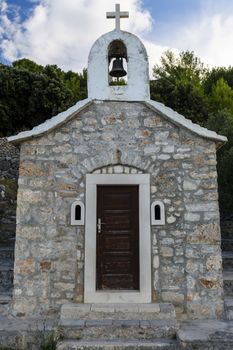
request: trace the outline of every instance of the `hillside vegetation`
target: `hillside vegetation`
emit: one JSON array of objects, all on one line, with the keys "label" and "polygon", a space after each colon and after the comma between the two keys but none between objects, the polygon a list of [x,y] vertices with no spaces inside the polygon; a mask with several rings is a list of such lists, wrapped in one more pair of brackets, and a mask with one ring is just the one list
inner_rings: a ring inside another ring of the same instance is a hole
[{"label": "hillside vegetation", "polygon": [[[187,51],[175,56],[170,50],[162,55],[160,64],[153,67],[153,78],[150,82],[151,98],[165,104],[195,122],[228,137],[229,142],[218,151],[218,174],[220,201],[220,208],[222,213],[229,213],[233,211],[233,183],[232,179],[233,169],[233,67],[218,67],[211,69],[207,68],[193,52]],[[71,71],[65,72],[55,65],[42,66],[28,59],[21,59],[14,62],[11,66],[0,64],[0,137],[12,135],[20,131],[30,129],[73,105],[78,101],[87,97],[87,70],[83,69],[82,73],[76,73]]]}]

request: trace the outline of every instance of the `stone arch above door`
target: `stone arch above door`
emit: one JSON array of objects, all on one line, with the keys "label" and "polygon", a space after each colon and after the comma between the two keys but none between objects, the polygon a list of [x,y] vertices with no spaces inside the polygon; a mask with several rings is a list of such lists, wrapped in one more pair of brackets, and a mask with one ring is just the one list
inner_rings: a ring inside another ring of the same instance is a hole
[{"label": "stone arch above door", "polygon": [[143,174],[144,172],[140,169],[139,168],[121,164],[116,164],[114,165],[110,165],[99,168],[94,170],[93,173],[94,174]]}]

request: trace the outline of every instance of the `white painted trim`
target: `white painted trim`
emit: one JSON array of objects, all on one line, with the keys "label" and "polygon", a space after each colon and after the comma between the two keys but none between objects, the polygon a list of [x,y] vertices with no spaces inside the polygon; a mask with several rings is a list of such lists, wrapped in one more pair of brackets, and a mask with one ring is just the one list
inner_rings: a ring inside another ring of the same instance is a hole
[{"label": "white painted trim", "polygon": [[[151,205],[151,224],[154,225],[164,225],[165,223],[165,207],[163,202],[161,201],[154,201]],[[154,209],[156,205],[159,205],[160,209],[160,220],[156,219],[155,218],[155,211]]]},{"label": "white painted trim", "polygon": [[[93,100],[89,98],[84,100],[80,101],[75,105],[67,110],[55,116],[41,124],[33,128],[32,130],[20,132],[19,134],[13,136],[7,137],[8,142],[11,142],[17,144],[26,140],[34,137],[38,137],[49,132],[62,125],[71,119],[75,114],[80,112],[91,104]],[[223,143],[227,142],[227,137],[220,135],[213,131],[211,131],[196,124],[195,124],[190,120],[179,114],[161,103],[151,100],[145,98],[143,102],[147,107],[162,115],[162,117],[166,118],[172,122],[180,127],[183,127],[200,136],[204,138]],[[118,88],[120,87],[111,86],[107,88],[112,88],[116,94],[121,94],[121,89]],[[131,101],[127,98],[123,98],[124,101]],[[136,99],[135,97],[134,101],[141,101],[141,99]],[[119,88],[126,88],[123,86]]]},{"label": "white painted trim", "polygon": [[[91,303],[102,302],[107,303],[151,303],[151,247],[150,212],[150,174],[88,174],[86,177],[86,216],[85,239],[85,256],[84,279],[84,303]],[[97,185],[139,185],[139,243],[140,275],[140,291],[114,291],[108,292],[96,291],[96,225]]]},{"label": "white painted trim", "polygon": [[[85,217],[85,207],[83,202],[79,201],[74,201],[71,206],[71,225],[75,225],[79,226],[84,225]],[[81,218],[80,220],[76,220],[75,217],[75,210],[77,205],[79,205],[81,208]]]},{"label": "white painted trim", "polygon": [[146,106],[154,110],[175,124],[179,126],[183,127],[204,138],[210,139],[214,141],[219,141],[224,143],[227,142],[227,138],[228,137],[217,134],[217,133],[192,122],[191,120],[186,118],[182,115],[161,103],[153,100],[149,100],[145,102]]}]

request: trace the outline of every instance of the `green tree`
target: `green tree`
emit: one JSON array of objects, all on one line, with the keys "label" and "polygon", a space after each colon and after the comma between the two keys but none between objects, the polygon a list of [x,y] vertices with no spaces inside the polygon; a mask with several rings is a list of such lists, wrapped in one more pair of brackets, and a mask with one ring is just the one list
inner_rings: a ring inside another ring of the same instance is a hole
[{"label": "green tree", "polygon": [[72,93],[56,75],[50,76],[44,73],[35,73],[25,69],[26,68],[21,69],[2,65],[0,68],[0,122],[1,128],[0,132],[1,136],[9,135],[25,129],[30,129],[34,126],[39,124],[49,118],[61,111],[67,108],[71,105],[71,99]]},{"label": "green tree", "polygon": [[220,78],[214,85],[213,83],[212,89],[209,95],[209,99],[210,107],[213,111],[217,111],[221,110],[226,109],[233,112],[233,90],[223,78]]},{"label": "green tree", "polygon": [[88,94],[87,89],[87,70],[85,67],[82,72],[82,73],[79,74],[80,82],[80,99],[82,99],[87,98]]},{"label": "green tree", "polygon": [[207,100],[203,85],[203,81],[206,77],[207,71],[200,59],[195,56],[193,52],[185,51],[187,52],[181,52],[177,58],[172,51],[166,51],[161,58],[161,65],[156,65],[153,70],[153,75],[155,79],[151,83],[151,95],[152,99],[158,100],[194,121],[203,124],[208,117],[208,112],[209,112]]},{"label": "green tree", "polygon": [[233,67],[227,67],[229,68],[223,67],[216,67],[211,70],[207,72],[207,74],[205,78],[204,85],[206,94],[210,94],[212,89],[213,85],[215,85],[220,78],[223,78],[226,83],[232,88],[233,88]]},{"label": "green tree", "polygon": [[219,194],[220,210],[222,213],[231,212],[233,211],[233,183],[232,179],[233,169],[233,116],[232,112],[226,109],[223,109],[214,114],[211,114],[206,124],[206,127],[217,132],[219,134],[227,136],[228,142],[218,151],[217,155],[218,160],[217,164],[218,176]]},{"label": "green tree", "polygon": [[36,73],[44,72],[43,71],[44,67],[41,65],[39,65],[31,60],[24,58],[22,59],[20,59],[13,62],[12,65],[14,68],[23,69]]},{"label": "green tree", "polygon": [[67,72],[62,71],[57,65],[48,65],[44,67],[28,59],[23,59],[13,62],[12,66],[0,64],[0,136],[5,136],[13,134],[23,130],[30,129],[71,106],[79,100],[87,97],[87,70],[84,69],[81,73]]}]

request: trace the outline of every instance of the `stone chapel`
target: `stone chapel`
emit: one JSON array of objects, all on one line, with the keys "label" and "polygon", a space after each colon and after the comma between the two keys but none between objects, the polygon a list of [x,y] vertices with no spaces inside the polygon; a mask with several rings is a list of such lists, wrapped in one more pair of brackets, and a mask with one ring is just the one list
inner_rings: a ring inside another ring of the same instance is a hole
[{"label": "stone chapel", "polygon": [[35,315],[52,311],[58,312],[63,305],[92,304],[130,304],[145,305],[153,310],[156,304],[171,303],[177,312],[191,318],[220,318],[223,312],[223,291],[216,158],[216,150],[226,141],[225,137],[199,126],[162,104],[150,99],[147,51],[138,37],[120,29],[120,18],[129,16],[116,5],[116,12],[106,14],[110,18],[116,18],[116,28],[100,37],[91,48],[88,61],[88,98],[31,130],[8,138],[9,142],[20,146],[20,164],[18,185],[13,307],[17,315]]}]

